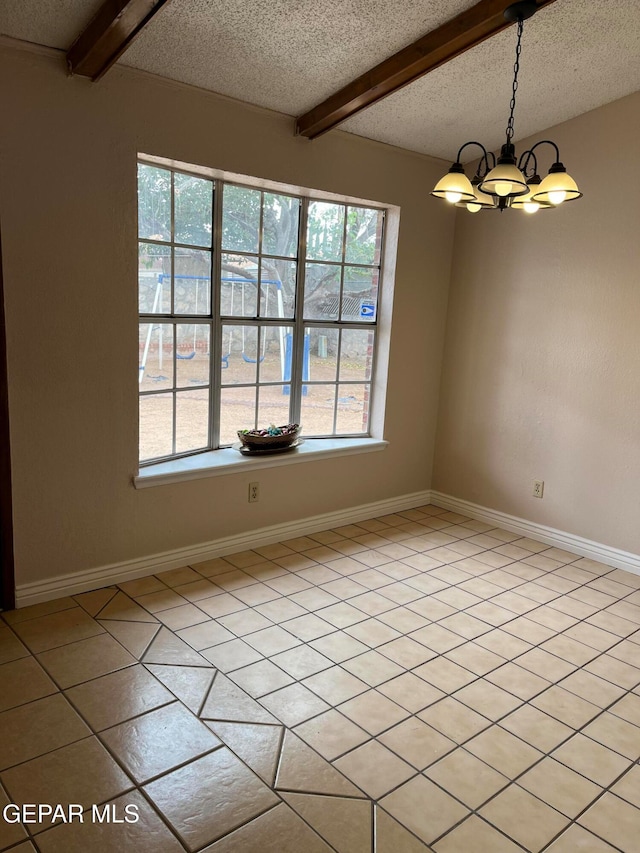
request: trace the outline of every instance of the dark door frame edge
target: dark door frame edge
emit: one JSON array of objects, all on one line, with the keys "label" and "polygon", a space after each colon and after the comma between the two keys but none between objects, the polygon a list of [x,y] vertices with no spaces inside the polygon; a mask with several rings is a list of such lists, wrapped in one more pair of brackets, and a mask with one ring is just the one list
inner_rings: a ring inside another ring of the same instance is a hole
[{"label": "dark door frame edge", "polygon": [[0,607],[5,610],[15,608],[15,569],[14,560],[12,494],[9,414],[7,349],[6,344],[6,324],[4,298],[4,289],[1,234],[0,229]]}]

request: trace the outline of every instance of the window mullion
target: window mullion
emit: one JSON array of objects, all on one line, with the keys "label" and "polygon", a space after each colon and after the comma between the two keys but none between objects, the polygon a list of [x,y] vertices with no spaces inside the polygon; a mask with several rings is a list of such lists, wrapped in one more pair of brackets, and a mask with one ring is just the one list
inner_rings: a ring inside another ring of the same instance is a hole
[{"label": "window mullion", "polygon": [[218,448],[220,443],[221,380],[222,340],[221,305],[221,289],[219,285],[221,278],[222,205],[223,195],[223,184],[217,180],[213,185],[213,212],[211,282],[211,309],[212,313],[210,345],[210,395],[209,406],[210,448]]},{"label": "window mullion", "polygon": [[309,199],[305,197],[301,199],[299,222],[298,247],[298,257],[292,348],[291,382],[290,393],[290,415],[292,422],[300,423],[301,414],[305,327],[304,322],[304,296],[307,244],[307,226],[309,203]]}]

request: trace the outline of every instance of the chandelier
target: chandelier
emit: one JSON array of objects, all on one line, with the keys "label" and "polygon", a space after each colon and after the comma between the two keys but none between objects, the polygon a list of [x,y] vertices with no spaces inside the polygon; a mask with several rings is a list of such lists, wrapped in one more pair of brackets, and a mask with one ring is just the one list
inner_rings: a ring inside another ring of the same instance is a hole
[{"label": "chandelier", "polygon": [[[532,214],[540,209],[556,207],[562,203],[580,198],[582,194],[562,163],[557,145],[550,140],[539,141],[517,159],[513,143],[514,119],[524,20],[531,17],[537,9],[536,0],[521,0],[508,6],[504,12],[505,20],[517,24],[517,40],[510,112],[506,130],[506,142],[502,147],[498,158],[477,141],[466,142],[459,150],[456,159],[445,176],[437,183],[431,194],[459,207],[465,207],[472,213],[485,209],[498,209],[515,208]],[[460,159],[463,151],[469,146],[478,146],[482,152],[475,175],[470,181],[466,175]],[[544,179],[539,177],[536,150],[543,145],[551,145],[555,152],[555,159]]]}]

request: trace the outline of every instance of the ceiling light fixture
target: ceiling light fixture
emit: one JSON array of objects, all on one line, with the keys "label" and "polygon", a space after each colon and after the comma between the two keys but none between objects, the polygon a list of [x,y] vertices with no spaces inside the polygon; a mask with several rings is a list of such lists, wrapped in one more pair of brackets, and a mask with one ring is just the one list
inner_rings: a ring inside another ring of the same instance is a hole
[{"label": "ceiling light fixture", "polygon": [[[550,140],[542,140],[523,153],[517,161],[513,141],[516,97],[524,20],[531,17],[537,10],[536,0],[522,0],[508,6],[504,12],[505,19],[517,25],[517,42],[510,112],[506,130],[506,142],[502,147],[498,159],[480,143],[475,141],[466,142],[459,150],[456,159],[447,173],[436,185],[431,194],[459,207],[465,207],[472,213],[485,209],[495,209],[504,210],[509,207],[531,213],[541,209],[553,208],[562,203],[580,198],[582,194],[560,160],[558,145]],[[461,163],[461,154],[467,146],[477,146],[483,151],[475,175],[471,181],[467,178]],[[541,145],[551,145],[555,151],[555,161],[544,179],[539,178],[536,150]]]}]

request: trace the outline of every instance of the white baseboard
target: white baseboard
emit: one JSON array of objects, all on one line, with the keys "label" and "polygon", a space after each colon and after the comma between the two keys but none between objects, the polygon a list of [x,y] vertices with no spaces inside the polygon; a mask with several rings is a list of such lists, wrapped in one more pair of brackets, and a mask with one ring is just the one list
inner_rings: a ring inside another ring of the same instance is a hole
[{"label": "white baseboard", "polygon": [[237,552],[388,514],[427,504],[431,501],[430,489],[397,497],[262,528],[211,541],[71,574],[60,575],[50,579],[18,585],[16,589],[17,606],[22,607],[61,597],[80,593],[131,580],[151,574]]},{"label": "white baseboard", "polygon": [[436,491],[431,492],[431,502],[438,506],[505,529],[563,549],[608,565],[640,575],[640,555],[618,549],[560,530],[533,522]]}]

